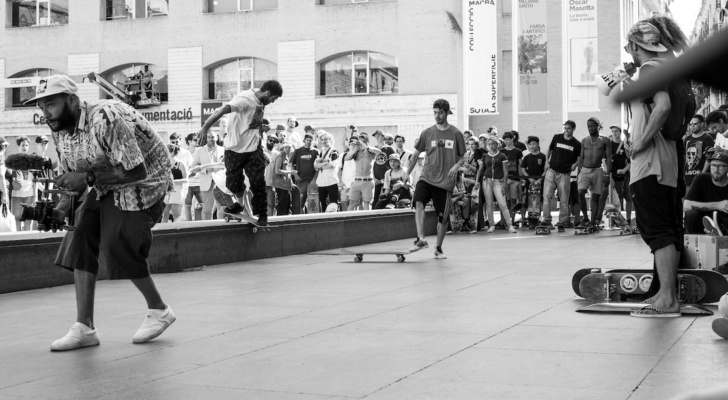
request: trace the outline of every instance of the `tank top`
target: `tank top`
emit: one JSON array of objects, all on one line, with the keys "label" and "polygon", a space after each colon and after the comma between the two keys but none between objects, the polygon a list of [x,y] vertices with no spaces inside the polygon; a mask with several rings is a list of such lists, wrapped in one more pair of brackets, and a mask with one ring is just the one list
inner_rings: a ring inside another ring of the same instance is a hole
[{"label": "tank top", "polygon": [[183,177],[182,171],[179,168],[179,161],[174,164],[174,165],[171,169],[171,171],[173,179],[177,180],[178,179],[182,179]]}]

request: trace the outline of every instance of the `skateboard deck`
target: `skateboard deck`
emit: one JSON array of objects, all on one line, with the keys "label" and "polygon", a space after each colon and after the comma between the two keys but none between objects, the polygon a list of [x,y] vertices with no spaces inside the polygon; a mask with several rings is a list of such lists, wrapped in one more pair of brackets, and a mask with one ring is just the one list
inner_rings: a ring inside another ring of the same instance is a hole
[{"label": "skateboard deck", "polygon": [[617,207],[611,204],[606,204],[605,211],[608,217],[611,217],[614,222],[620,229],[620,235],[625,235],[623,234],[631,235],[636,233],[630,224],[620,212]]},{"label": "skateboard deck", "polygon": [[464,223],[464,220],[462,212],[462,208],[457,205],[458,204],[454,204],[450,209],[449,215],[451,227],[453,233],[458,233],[462,231]]},{"label": "skateboard deck", "polygon": [[547,235],[551,233],[551,230],[549,226],[542,226],[538,225],[535,227],[536,235]]},{"label": "skateboard deck", "polygon": [[[632,302],[628,303],[622,302],[612,302],[608,303],[601,303],[591,304],[577,309],[576,312],[601,312],[628,313],[638,311],[647,305],[646,303],[640,303]],[[694,304],[682,304],[680,308],[681,315],[701,315],[706,316],[713,315],[712,311],[702,306]]]},{"label": "skateboard deck", "polygon": [[225,216],[224,218],[225,222],[236,221],[242,222],[243,221],[252,225],[254,225],[252,229],[253,233],[264,232],[269,235],[271,226],[269,225],[260,225],[256,219],[245,214],[239,213],[230,213],[224,212]]},{"label": "skateboard deck", "polygon": [[308,187],[307,190],[306,211],[308,213],[317,213],[321,212],[320,207],[320,201],[318,191],[318,186],[313,182],[311,182]]},{"label": "skateboard deck", "polygon": [[342,253],[350,255],[354,255],[354,262],[363,262],[363,254],[389,254],[396,255],[397,259],[397,262],[403,262],[406,260],[405,255],[412,253],[408,250],[396,251],[393,250],[389,251],[384,250],[382,251],[370,250],[372,251],[364,250],[360,250],[354,251],[347,249],[342,249]]},{"label": "skateboard deck", "polygon": [[575,229],[575,235],[587,235],[591,234],[595,232],[595,228],[592,226],[587,227],[583,226],[576,226]]},{"label": "skateboard deck", "polygon": [[[609,298],[614,297],[615,301],[627,301],[630,296],[645,293],[649,288],[645,277],[642,283],[647,287],[640,287],[640,279],[643,275],[652,274],[654,271],[650,269],[615,269],[607,271],[602,271],[598,269],[579,269],[572,278],[572,287],[575,293],[581,297],[587,298],[587,296],[592,297],[594,302],[602,302],[606,297],[602,287],[607,282],[602,279],[601,299],[598,299],[595,294],[583,292],[586,284],[584,280],[588,278],[591,283],[597,278],[589,278],[591,275],[604,276],[605,273],[611,273],[614,278],[610,278],[610,285],[614,285],[615,291],[620,289],[620,293],[613,293]],[[717,302],[728,290],[728,281],[724,276],[717,272],[708,270],[690,269],[679,269],[677,275],[689,275],[698,277],[705,285],[704,294],[695,302],[704,304]],[[628,278],[624,281],[624,285],[629,288],[634,288],[630,293],[621,289],[621,276],[632,274],[633,278]],[[684,298],[695,295],[696,290],[691,290],[689,286],[684,292],[679,294],[679,298]],[[635,278],[637,283],[635,287]]]}]

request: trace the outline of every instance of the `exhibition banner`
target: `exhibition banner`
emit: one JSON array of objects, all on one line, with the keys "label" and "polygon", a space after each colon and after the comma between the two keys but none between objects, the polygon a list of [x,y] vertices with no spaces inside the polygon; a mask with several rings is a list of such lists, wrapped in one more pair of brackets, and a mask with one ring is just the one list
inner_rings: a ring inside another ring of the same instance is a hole
[{"label": "exhibition banner", "polygon": [[464,54],[466,71],[467,115],[492,115],[498,113],[497,104],[497,25],[496,0],[465,0],[465,15],[467,23],[465,32],[466,36],[464,42]]},{"label": "exhibition banner", "polygon": [[547,0],[518,0],[517,17],[518,65],[519,72],[518,87],[518,112],[548,112],[547,89],[547,79],[548,75],[547,62]]},{"label": "exhibition banner", "polygon": [[566,17],[566,32],[568,84],[567,97],[568,95],[568,112],[594,111],[598,109],[598,92],[595,79],[598,73],[597,0],[564,0],[563,7]]}]

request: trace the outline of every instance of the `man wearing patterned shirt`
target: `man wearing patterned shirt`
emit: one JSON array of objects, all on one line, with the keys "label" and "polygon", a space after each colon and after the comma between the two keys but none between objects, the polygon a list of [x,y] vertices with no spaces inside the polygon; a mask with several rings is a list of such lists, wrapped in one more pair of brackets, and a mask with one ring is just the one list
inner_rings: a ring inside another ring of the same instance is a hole
[{"label": "man wearing patterned shirt", "polygon": [[[77,320],[67,335],[51,344],[51,351],[69,350],[99,344],[99,337],[93,318],[95,285],[100,257],[104,258],[109,279],[130,279],[145,297],[149,309],[143,323],[133,338],[133,343],[144,343],[157,337],[176,320],[170,307],[164,303],[151,277],[146,259],[152,244],[152,228],[159,219],[164,209],[164,195],[173,189],[170,157],[163,141],[137,111],[119,101],[103,100],[96,102],[82,102],[77,95],[77,85],[66,75],[54,75],[41,82],[37,88],[37,96],[25,103],[37,103],[50,127],[63,174],[57,179],[56,185],[63,189],[83,193],[90,188],[76,214],[74,231],[67,232],[61,244],[55,264],[74,272],[77,300]],[[70,198],[63,197],[53,214],[57,221],[62,221],[69,210]]]}]

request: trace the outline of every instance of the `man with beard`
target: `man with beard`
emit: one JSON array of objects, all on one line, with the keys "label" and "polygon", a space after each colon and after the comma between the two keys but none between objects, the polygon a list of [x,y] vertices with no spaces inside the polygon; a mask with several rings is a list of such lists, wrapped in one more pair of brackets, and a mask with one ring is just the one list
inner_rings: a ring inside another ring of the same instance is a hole
[{"label": "man with beard", "polygon": [[714,221],[724,233],[728,232],[728,153],[722,152],[717,152],[709,159],[709,174],[700,174],[694,177],[694,184],[686,196],[684,203],[686,233],[704,234],[702,219],[705,215],[712,218],[714,211],[718,211],[718,221]]},{"label": "man with beard", "polygon": [[436,124],[422,132],[417,143],[409,165],[407,171],[413,171],[421,152],[426,152],[425,164],[419,180],[416,184],[414,200],[416,211],[416,219],[417,237],[410,251],[414,252],[429,247],[425,237],[425,206],[431,199],[438,216],[437,235],[437,241],[434,255],[438,260],[447,258],[442,249],[442,245],[446,231],[448,215],[446,205],[457,181],[459,169],[465,162],[464,155],[466,151],[463,135],[457,128],[449,124],[447,117],[451,114],[449,102],[443,99],[437,99],[432,106]]},{"label": "man with beard", "polygon": [[[609,183],[609,179],[611,168],[611,143],[609,139],[599,135],[602,126],[599,120],[594,117],[590,117],[587,122],[589,136],[581,141],[581,154],[580,158],[581,162],[577,181],[580,207],[584,217],[578,227],[588,227],[593,226],[598,229],[602,212],[599,206],[599,202],[604,184]],[[590,202],[592,214],[591,221],[589,218],[587,208],[586,197],[587,190],[591,190],[591,198]],[[606,175],[601,166],[603,159],[606,159],[607,169]]]},{"label": "man with beard", "polygon": [[688,191],[695,177],[702,172],[707,172],[706,157],[707,151],[714,146],[714,141],[703,129],[703,117],[700,115],[695,115],[691,120],[689,127],[690,134],[685,137],[686,161],[684,173],[686,184]]},{"label": "man with beard", "polygon": [[[54,264],[73,271],[76,291],[77,320],[67,335],[51,344],[52,351],[70,350],[99,344],[99,336],[93,320],[95,286],[100,256],[105,260],[108,279],[130,279],[146,299],[148,310],[145,320],[133,338],[133,343],[144,343],[162,334],[176,319],[171,309],[162,299],[151,277],[147,260],[152,243],[152,228],[162,215],[165,194],[173,189],[170,157],[165,144],[142,115],[127,105],[115,100],[103,100],[95,102],[81,102],[77,95],[77,86],[67,75],[55,75],[47,78],[46,84],[38,87],[37,96],[25,103],[37,103],[51,131],[63,174],[57,178],[56,185],[62,189],[83,193],[90,187],[90,191],[76,213],[75,230],[66,232]],[[61,223],[69,211],[70,199],[64,195],[53,214],[56,222]]]},{"label": "man with beard", "polygon": [[[262,145],[262,136],[267,130],[267,125],[262,124],[265,106],[273,103],[284,93],[279,81],[271,80],[263,83],[262,88],[246,90],[237,95],[227,104],[215,111],[205,123],[198,134],[201,138],[222,116],[227,115],[228,134],[224,140],[225,153],[224,157],[226,172],[226,186],[233,193],[238,201],[232,205],[225,208],[225,212],[235,214],[244,212],[250,216],[258,215],[258,224],[267,226],[267,198],[264,172],[266,167],[264,153]],[[252,195],[251,210],[245,208],[246,200],[246,187],[244,181],[246,175],[248,178]]]},{"label": "man with beard", "polygon": [[312,147],[314,137],[310,133],[306,133],[303,142],[303,146],[296,148],[291,156],[290,160],[292,168],[296,170],[298,174],[294,174],[295,179],[294,184],[298,190],[292,190],[292,214],[301,214],[303,206],[306,204],[308,187],[312,180],[316,174],[316,170],[313,165],[319,155],[319,151]]}]

